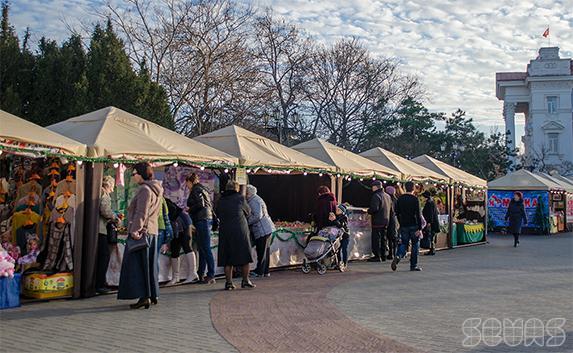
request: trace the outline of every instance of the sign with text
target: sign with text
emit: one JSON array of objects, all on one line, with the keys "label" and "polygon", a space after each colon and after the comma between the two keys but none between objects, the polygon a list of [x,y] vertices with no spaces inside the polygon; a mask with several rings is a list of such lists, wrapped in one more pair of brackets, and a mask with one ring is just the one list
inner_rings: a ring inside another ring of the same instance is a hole
[{"label": "sign with text", "polygon": [[[514,193],[513,191],[508,191],[488,190],[488,209],[490,222],[492,222],[494,227],[507,227],[508,223],[505,219],[508,207]],[[524,198],[524,204],[528,222],[526,226],[529,227],[537,227],[535,214],[538,204],[540,203],[544,210],[544,214],[548,215],[549,195],[548,191],[522,191]]]}]

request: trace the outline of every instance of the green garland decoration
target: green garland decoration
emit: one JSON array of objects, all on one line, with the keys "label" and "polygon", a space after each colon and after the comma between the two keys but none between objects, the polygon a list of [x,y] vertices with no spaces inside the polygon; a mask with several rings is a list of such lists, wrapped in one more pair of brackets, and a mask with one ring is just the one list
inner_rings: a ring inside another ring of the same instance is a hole
[{"label": "green garland decoration", "polygon": [[[272,233],[272,235],[270,244],[271,246],[274,240],[275,239],[279,239],[278,240],[283,242],[287,242],[293,239],[295,240],[296,244],[300,247],[304,249],[305,245],[299,241],[299,236],[302,235],[306,235],[307,232],[295,232],[289,229],[284,228],[280,228],[276,230]],[[286,233],[290,235],[286,238],[284,238],[279,235],[279,233]]]}]

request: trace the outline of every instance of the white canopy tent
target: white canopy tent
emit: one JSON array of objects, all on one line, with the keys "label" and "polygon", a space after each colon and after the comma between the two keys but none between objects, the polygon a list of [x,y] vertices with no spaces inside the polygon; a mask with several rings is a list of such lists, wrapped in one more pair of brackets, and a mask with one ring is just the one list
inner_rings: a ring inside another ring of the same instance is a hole
[{"label": "white canopy tent", "polygon": [[83,144],[66,137],[4,111],[0,110],[0,146],[9,150],[14,150],[18,149],[30,152],[34,151],[51,153],[80,157],[86,155],[86,146]]},{"label": "white canopy tent", "polygon": [[86,144],[88,148],[88,156],[92,158],[101,158],[133,160],[176,160],[200,163],[214,163],[234,165],[238,162],[236,158],[218,150],[122,110],[114,107],[107,107],[96,111],[66,120],[47,127],[50,130]]},{"label": "white canopy tent", "polygon": [[360,155],[384,166],[397,171],[400,172],[402,179],[425,180],[430,179],[436,181],[447,181],[447,178],[442,175],[398,155],[389,151],[378,147],[376,147],[367,151],[360,153]]}]

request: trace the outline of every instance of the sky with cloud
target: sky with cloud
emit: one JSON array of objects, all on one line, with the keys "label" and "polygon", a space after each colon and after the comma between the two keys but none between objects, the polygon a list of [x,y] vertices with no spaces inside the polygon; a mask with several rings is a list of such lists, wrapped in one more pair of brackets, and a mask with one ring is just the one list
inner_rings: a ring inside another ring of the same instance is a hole
[{"label": "sky with cloud", "polygon": [[[560,45],[562,57],[573,57],[573,0],[337,0],[238,0],[258,8],[272,7],[275,12],[297,24],[315,39],[328,43],[347,36],[361,38],[374,54],[398,58],[406,71],[420,76],[429,95],[428,107],[434,111],[452,112],[459,107],[475,120],[482,131],[489,132],[493,126],[502,127],[502,103],[495,98],[495,73],[502,71],[524,71],[528,61],[536,57],[539,47],[549,45],[542,34],[549,24],[551,35],[551,45]],[[99,20],[95,13],[105,5],[102,0],[12,0],[12,22],[20,34],[29,25],[36,40],[43,34],[60,41],[69,35],[68,27]]]}]

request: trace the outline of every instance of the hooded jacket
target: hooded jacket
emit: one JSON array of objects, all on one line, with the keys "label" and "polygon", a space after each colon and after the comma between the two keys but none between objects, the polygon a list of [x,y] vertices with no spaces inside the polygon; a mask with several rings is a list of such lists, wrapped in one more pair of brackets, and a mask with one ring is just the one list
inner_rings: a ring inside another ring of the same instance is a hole
[{"label": "hooded jacket", "polygon": [[148,181],[144,181],[139,187],[128,208],[128,233],[131,234],[141,232],[147,224],[147,233],[153,235],[158,235],[158,220],[161,209],[163,193],[163,189],[160,182],[156,180],[150,180]]},{"label": "hooded jacket", "polygon": [[275,230],[275,226],[268,213],[267,207],[264,201],[257,193],[257,188],[251,187],[251,194],[247,201],[251,211],[250,215],[248,217],[248,223],[252,233],[255,239],[271,234]]}]

